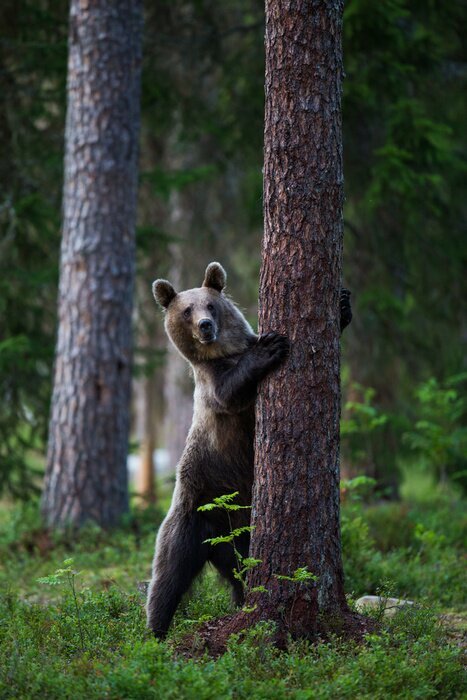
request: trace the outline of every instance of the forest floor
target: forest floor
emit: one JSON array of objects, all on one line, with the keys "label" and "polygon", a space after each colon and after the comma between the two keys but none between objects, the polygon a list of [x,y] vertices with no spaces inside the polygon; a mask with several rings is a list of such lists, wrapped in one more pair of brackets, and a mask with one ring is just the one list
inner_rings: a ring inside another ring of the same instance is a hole
[{"label": "forest floor", "polygon": [[[271,624],[264,623],[230,639],[227,652],[215,660],[203,652],[195,631],[208,621],[233,612],[227,590],[212,571],[207,571],[178,611],[168,638],[163,644],[151,638],[145,627],[144,598],[137,585],[149,577],[155,532],[168,502],[164,497],[159,508],[133,511],[119,530],[111,534],[89,526],[78,537],[68,533],[53,536],[39,522],[37,502],[24,505],[2,503],[0,518],[0,698],[108,698],[207,699],[242,698],[254,699],[371,698],[460,698],[466,690],[465,656],[467,620],[465,586],[465,502],[453,493],[434,493],[422,500],[411,498],[396,502],[365,502],[355,494],[343,505],[342,524],[346,587],[350,605],[363,594],[383,594],[417,602],[387,619],[379,609],[371,613],[379,623],[378,631],[367,635],[364,644],[332,639],[290,643],[286,652],[270,646]],[[186,654],[179,651],[188,637],[192,646]]]}]

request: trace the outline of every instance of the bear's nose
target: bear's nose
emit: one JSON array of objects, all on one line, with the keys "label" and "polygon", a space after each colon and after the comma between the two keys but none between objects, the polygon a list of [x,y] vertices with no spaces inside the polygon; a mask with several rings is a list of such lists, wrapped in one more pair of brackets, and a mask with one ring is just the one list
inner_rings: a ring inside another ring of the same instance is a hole
[{"label": "bear's nose", "polygon": [[203,333],[208,333],[212,331],[213,329],[213,322],[209,319],[201,319],[198,324],[199,330]]}]

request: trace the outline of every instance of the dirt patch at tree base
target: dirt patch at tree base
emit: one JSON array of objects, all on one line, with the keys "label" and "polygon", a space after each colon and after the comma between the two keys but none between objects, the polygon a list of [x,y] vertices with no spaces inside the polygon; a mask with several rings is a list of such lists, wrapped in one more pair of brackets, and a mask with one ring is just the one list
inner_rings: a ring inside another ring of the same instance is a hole
[{"label": "dirt patch at tree base", "polygon": [[240,641],[244,638],[248,630],[258,623],[264,621],[274,622],[275,627],[269,636],[261,637],[261,644],[267,642],[282,650],[286,650],[291,640],[305,639],[311,642],[324,642],[336,637],[345,641],[353,640],[358,643],[363,643],[366,634],[377,632],[381,626],[376,620],[349,610],[343,612],[338,615],[326,616],[320,616],[315,620],[313,625],[303,623],[303,619],[295,618],[292,622],[277,618],[273,613],[266,617],[263,611],[256,611],[246,612],[242,610],[235,614],[206,622],[192,634],[184,638],[177,646],[177,652],[187,657],[194,657],[201,656],[206,652],[215,659],[225,653],[230,637],[235,634],[239,635]]}]

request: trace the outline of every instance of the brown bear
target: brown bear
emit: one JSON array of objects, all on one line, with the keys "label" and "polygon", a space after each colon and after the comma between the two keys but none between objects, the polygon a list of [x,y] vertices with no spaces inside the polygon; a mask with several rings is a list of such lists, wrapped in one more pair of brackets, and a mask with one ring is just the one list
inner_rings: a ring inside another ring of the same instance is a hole
[{"label": "brown bear", "polygon": [[[219,510],[198,512],[198,507],[221,495],[238,491],[237,503],[248,506],[251,502],[254,455],[254,403],[258,382],[283,361],[289,346],[287,338],[275,332],[257,335],[234,303],[225,295],[226,273],[218,262],[208,264],[202,287],[177,293],[168,281],[160,279],[154,282],[153,291],[156,301],[165,309],[165,329],[174,345],[191,366],[195,382],[193,419],[184,450],[177,468],[176,483],[171,506],[157,536],[152,578],[148,591],[147,610],[148,627],[159,637],[164,637],[180,600],[206,562],[210,562],[232,584],[234,603],[241,604],[243,600],[242,584],[233,575],[236,563],[232,545],[227,543],[210,546],[205,539],[228,534],[230,526],[224,513]],[[341,328],[348,324],[351,318],[349,293],[344,289],[341,294]],[[231,526],[235,528],[249,525],[250,511],[246,509],[231,512]],[[249,536],[243,533],[235,543],[242,556],[248,556]]]}]

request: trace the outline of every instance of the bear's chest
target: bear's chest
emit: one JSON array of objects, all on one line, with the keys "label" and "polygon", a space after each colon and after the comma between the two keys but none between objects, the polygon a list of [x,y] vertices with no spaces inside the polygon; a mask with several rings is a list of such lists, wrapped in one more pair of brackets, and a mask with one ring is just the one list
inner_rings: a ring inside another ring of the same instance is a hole
[{"label": "bear's chest", "polygon": [[236,455],[248,456],[253,445],[254,435],[254,411],[253,406],[243,412],[234,414],[219,413],[203,403],[197,407],[195,403],[192,428],[192,433],[196,435],[196,440],[201,442],[204,446],[228,460],[234,459]]}]

